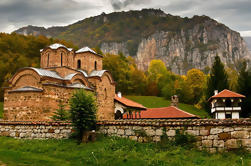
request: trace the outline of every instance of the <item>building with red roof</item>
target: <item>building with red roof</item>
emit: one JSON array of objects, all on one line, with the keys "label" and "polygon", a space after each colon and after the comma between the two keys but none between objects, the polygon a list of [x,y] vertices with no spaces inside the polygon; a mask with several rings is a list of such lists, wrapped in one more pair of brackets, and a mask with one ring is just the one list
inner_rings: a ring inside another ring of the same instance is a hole
[{"label": "building with red roof", "polygon": [[135,116],[139,115],[137,116],[139,116],[140,112],[146,110],[147,108],[142,105],[138,103],[128,99],[124,97],[122,97],[122,95],[119,91],[117,95],[116,93],[114,98],[115,106],[115,119],[121,119],[123,118],[123,114],[127,113],[126,112],[130,113],[130,117],[132,114],[133,111]]},{"label": "building with red roof", "polygon": [[[123,98],[120,92],[115,96],[114,100],[115,102],[115,119],[193,119],[200,118],[195,115],[189,113],[177,108],[178,102],[178,97],[176,96],[172,97],[172,106],[159,108],[147,108],[140,104],[124,97]],[[173,104],[174,101],[176,105]]]},{"label": "building with red roof", "polygon": [[170,107],[154,108],[149,108],[145,111],[142,111],[138,116],[134,114],[132,114],[132,116],[127,115],[129,114],[124,114],[123,117],[123,119],[196,119],[200,118],[198,117],[197,116],[184,111],[174,106],[168,106]]},{"label": "building with red roof", "polygon": [[241,108],[240,103],[241,103],[243,98],[245,98],[245,96],[229,90],[225,89],[224,90],[218,93],[218,90],[215,90],[215,95],[209,98],[208,100],[211,104],[211,112],[217,120],[218,119],[224,119],[228,118],[235,119],[239,119],[239,113],[241,110]]}]

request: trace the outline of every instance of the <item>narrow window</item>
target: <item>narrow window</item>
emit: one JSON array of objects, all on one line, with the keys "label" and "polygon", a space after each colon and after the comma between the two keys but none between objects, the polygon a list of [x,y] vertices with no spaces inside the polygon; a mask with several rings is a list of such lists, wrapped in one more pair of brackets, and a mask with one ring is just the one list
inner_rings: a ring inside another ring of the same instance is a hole
[{"label": "narrow window", "polygon": [[97,62],[95,60],[94,65],[94,70],[97,70]]},{"label": "narrow window", "polygon": [[105,99],[107,99],[107,92],[106,88],[104,89],[105,95]]},{"label": "narrow window", "polygon": [[50,55],[48,52],[47,57],[47,67],[49,67],[49,63]]},{"label": "narrow window", "polygon": [[81,67],[81,60],[78,60],[77,63],[77,68],[80,69]]},{"label": "narrow window", "polygon": [[63,53],[61,53],[61,66],[63,66]]}]

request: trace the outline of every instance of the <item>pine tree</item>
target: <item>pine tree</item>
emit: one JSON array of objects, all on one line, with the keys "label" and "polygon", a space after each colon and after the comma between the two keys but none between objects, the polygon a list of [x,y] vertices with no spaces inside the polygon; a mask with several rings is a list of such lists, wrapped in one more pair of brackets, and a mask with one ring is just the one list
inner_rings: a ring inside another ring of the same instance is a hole
[{"label": "pine tree", "polygon": [[[219,56],[217,55],[215,58],[214,64],[213,65],[211,69],[209,78],[207,82],[206,96],[206,100],[207,100],[212,96],[214,95],[214,90],[218,90],[219,92],[225,89],[229,89],[228,76],[224,68],[224,64],[221,61]],[[204,101],[208,103],[205,103],[205,108],[210,114],[210,106],[208,102],[206,101]]]},{"label": "pine tree", "polygon": [[75,133],[78,140],[81,141],[83,136],[84,132],[89,131],[95,129],[96,123],[96,109],[97,111],[94,95],[83,90],[80,90],[75,92],[73,96],[70,100],[70,114],[73,126],[76,132],[77,133]]},{"label": "pine tree", "polygon": [[68,119],[68,114],[66,110],[65,111],[65,106],[62,101],[61,99],[59,102],[59,109],[55,110],[57,111],[53,113],[56,114],[52,116],[52,119],[56,121],[64,121]]},{"label": "pine tree", "polygon": [[251,103],[251,73],[246,70],[247,66],[246,62],[243,62],[240,73],[239,72],[238,83],[238,92],[241,94],[245,95],[246,97],[243,101],[241,105],[242,105],[242,108],[241,117],[249,117],[251,114],[251,106],[247,103]]}]

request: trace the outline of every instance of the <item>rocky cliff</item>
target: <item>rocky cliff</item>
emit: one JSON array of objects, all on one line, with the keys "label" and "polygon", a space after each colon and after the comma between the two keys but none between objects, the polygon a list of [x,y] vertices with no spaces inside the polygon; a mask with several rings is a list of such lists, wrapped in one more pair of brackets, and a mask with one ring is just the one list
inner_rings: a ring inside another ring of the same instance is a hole
[{"label": "rocky cliff", "polygon": [[220,23],[206,16],[195,16],[191,18],[183,18],[166,14],[162,10],[148,9],[144,9],[140,11],[118,12],[107,14],[104,13],[98,16],[88,18],[65,27],[53,27],[46,29],[42,27],[36,27],[28,26],[15,31],[20,34],[43,35],[50,37],[69,40],[81,47],[85,45],[92,47],[99,47],[105,53],[110,53],[117,54],[121,52],[125,55],[134,57],[139,68],[143,70],[147,70],[150,61],[154,59],[160,59],[164,61],[167,67],[177,74],[185,74],[188,69],[196,68],[207,71],[211,65],[215,56],[218,54],[223,62],[227,65],[234,67],[243,59],[251,59],[245,42],[241,37],[239,33],[232,30]]},{"label": "rocky cliff", "polygon": [[[222,29],[222,25],[213,20],[208,20],[202,25],[200,24],[194,25],[194,27],[186,31],[182,30],[178,32],[158,31],[146,38],[142,38],[137,48],[136,55],[131,55],[135,57],[138,68],[146,71],[151,60],[156,59],[160,59],[165,62],[165,63],[169,69],[178,74],[185,74],[187,70],[193,68],[197,68],[203,70],[207,72],[212,64],[215,56],[219,55],[224,64],[233,67],[243,59],[250,60],[250,54],[247,47],[245,42],[238,32],[233,31],[226,27]],[[113,42],[109,43],[102,43],[101,50],[105,53],[112,53],[116,54],[120,52],[126,55],[130,55],[125,42]]]}]

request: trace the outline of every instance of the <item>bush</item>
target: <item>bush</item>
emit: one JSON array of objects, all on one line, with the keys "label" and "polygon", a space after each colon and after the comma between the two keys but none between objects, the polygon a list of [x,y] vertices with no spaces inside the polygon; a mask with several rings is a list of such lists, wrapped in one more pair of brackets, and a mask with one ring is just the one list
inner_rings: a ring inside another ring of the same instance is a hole
[{"label": "bush", "polygon": [[74,93],[72,98],[70,100],[70,115],[77,139],[81,140],[84,133],[84,132],[89,131],[95,129],[96,123],[96,110],[97,110],[96,106],[95,99],[92,93],[87,92],[83,90],[79,90]]},{"label": "bush", "polygon": [[175,145],[185,146],[188,147],[192,147],[196,141],[196,138],[193,136],[186,133],[183,132],[185,131],[177,130],[176,129],[175,142],[174,140]]},{"label": "bush", "polygon": [[65,109],[65,105],[63,103],[61,99],[59,102],[59,109],[55,110],[57,111],[53,113],[56,114],[52,116],[52,119],[56,121],[64,121],[69,119],[68,113]]}]

